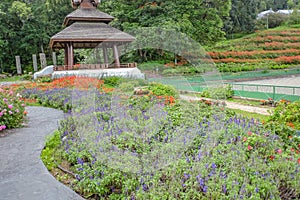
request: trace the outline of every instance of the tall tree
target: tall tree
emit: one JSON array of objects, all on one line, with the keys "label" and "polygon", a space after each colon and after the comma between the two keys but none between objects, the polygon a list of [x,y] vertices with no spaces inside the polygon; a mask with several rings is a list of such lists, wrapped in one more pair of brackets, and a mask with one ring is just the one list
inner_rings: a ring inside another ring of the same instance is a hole
[{"label": "tall tree", "polygon": [[121,29],[126,30],[132,29],[138,27],[159,27],[173,29],[185,33],[189,36],[202,44],[209,44],[218,41],[224,37],[224,32],[222,31],[223,23],[222,18],[229,15],[229,11],[231,7],[231,0],[197,0],[193,1],[185,0],[160,0],[152,1],[140,0],[136,1],[114,0],[105,0],[101,6],[106,11],[116,17],[114,25]]}]

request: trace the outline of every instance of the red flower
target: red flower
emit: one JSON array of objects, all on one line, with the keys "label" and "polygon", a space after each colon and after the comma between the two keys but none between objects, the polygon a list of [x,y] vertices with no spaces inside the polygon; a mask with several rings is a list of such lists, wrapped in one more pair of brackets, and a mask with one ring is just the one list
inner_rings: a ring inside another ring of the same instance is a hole
[{"label": "red flower", "polygon": [[247,134],[249,135],[247,136],[251,136],[252,134],[253,133],[249,131]]},{"label": "red flower", "polygon": [[272,154],[269,158],[271,159],[269,160],[274,160],[275,156],[273,155]]},{"label": "red flower", "polygon": [[297,162],[298,162],[299,165],[300,163],[300,159],[299,157]]},{"label": "red flower", "polygon": [[247,146],[249,147],[247,147],[249,151],[253,149],[253,147],[249,145]]}]

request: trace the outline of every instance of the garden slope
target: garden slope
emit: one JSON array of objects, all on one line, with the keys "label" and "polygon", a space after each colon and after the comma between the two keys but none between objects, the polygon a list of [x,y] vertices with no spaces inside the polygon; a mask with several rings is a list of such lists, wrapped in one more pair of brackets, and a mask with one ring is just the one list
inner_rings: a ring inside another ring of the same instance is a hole
[{"label": "garden slope", "polygon": [[71,200],[82,199],[80,196],[62,184],[55,180],[45,167],[40,159],[40,153],[44,146],[45,137],[54,132],[57,128],[58,120],[63,118],[63,112],[49,108],[35,107],[28,107],[27,110],[28,110],[29,126],[25,128],[11,130],[8,136],[0,138],[0,192],[1,196],[0,199],[7,200],[29,200]]},{"label": "garden slope", "polygon": [[300,63],[300,28],[293,28],[281,27],[279,28],[266,30],[257,32],[239,39],[225,41],[218,44],[210,50],[209,55],[211,56],[215,63],[221,63],[252,64],[271,63],[274,65],[292,65]]}]

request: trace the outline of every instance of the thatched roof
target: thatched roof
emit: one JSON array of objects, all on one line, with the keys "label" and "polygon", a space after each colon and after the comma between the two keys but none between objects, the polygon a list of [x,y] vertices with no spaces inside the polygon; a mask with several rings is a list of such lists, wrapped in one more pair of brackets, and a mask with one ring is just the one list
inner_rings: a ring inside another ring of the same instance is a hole
[{"label": "thatched roof", "polygon": [[108,23],[110,22],[115,18],[111,16],[103,12],[102,12],[95,8],[79,8],[81,9],[77,9],[71,13],[66,16],[64,20],[64,26],[68,26],[73,23],[76,22],[88,21],[91,22],[101,22]]},{"label": "thatched roof", "polygon": [[108,44],[112,43],[116,43],[120,44],[130,42],[136,39],[132,36],[119,30],[108,25],[104,23],[82,22],[76,22],[74,23],[55,35],[50,39],[50,47],[58,49],[64,48],[66,42],[73,42],[74,48],[94,48],[103,42]]}]

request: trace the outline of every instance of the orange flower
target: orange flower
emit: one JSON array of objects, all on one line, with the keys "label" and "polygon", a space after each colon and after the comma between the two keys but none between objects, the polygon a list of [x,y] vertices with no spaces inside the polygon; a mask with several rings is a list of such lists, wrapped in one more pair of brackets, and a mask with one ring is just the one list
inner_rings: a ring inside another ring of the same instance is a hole
[{"label": "orange flower", "polygon": [[23,114],[26,115],[29,113],[26,111],[25,110]]},{"label": "orange flower", "polygon": [[294,129],[294,124],[292,122],[288,122],[287,125],[288,126]]},{"label": "orange flower", "polygon": [[297,162],[298,162],[299,165],[300,163],[300,159],[299,157]]}]

